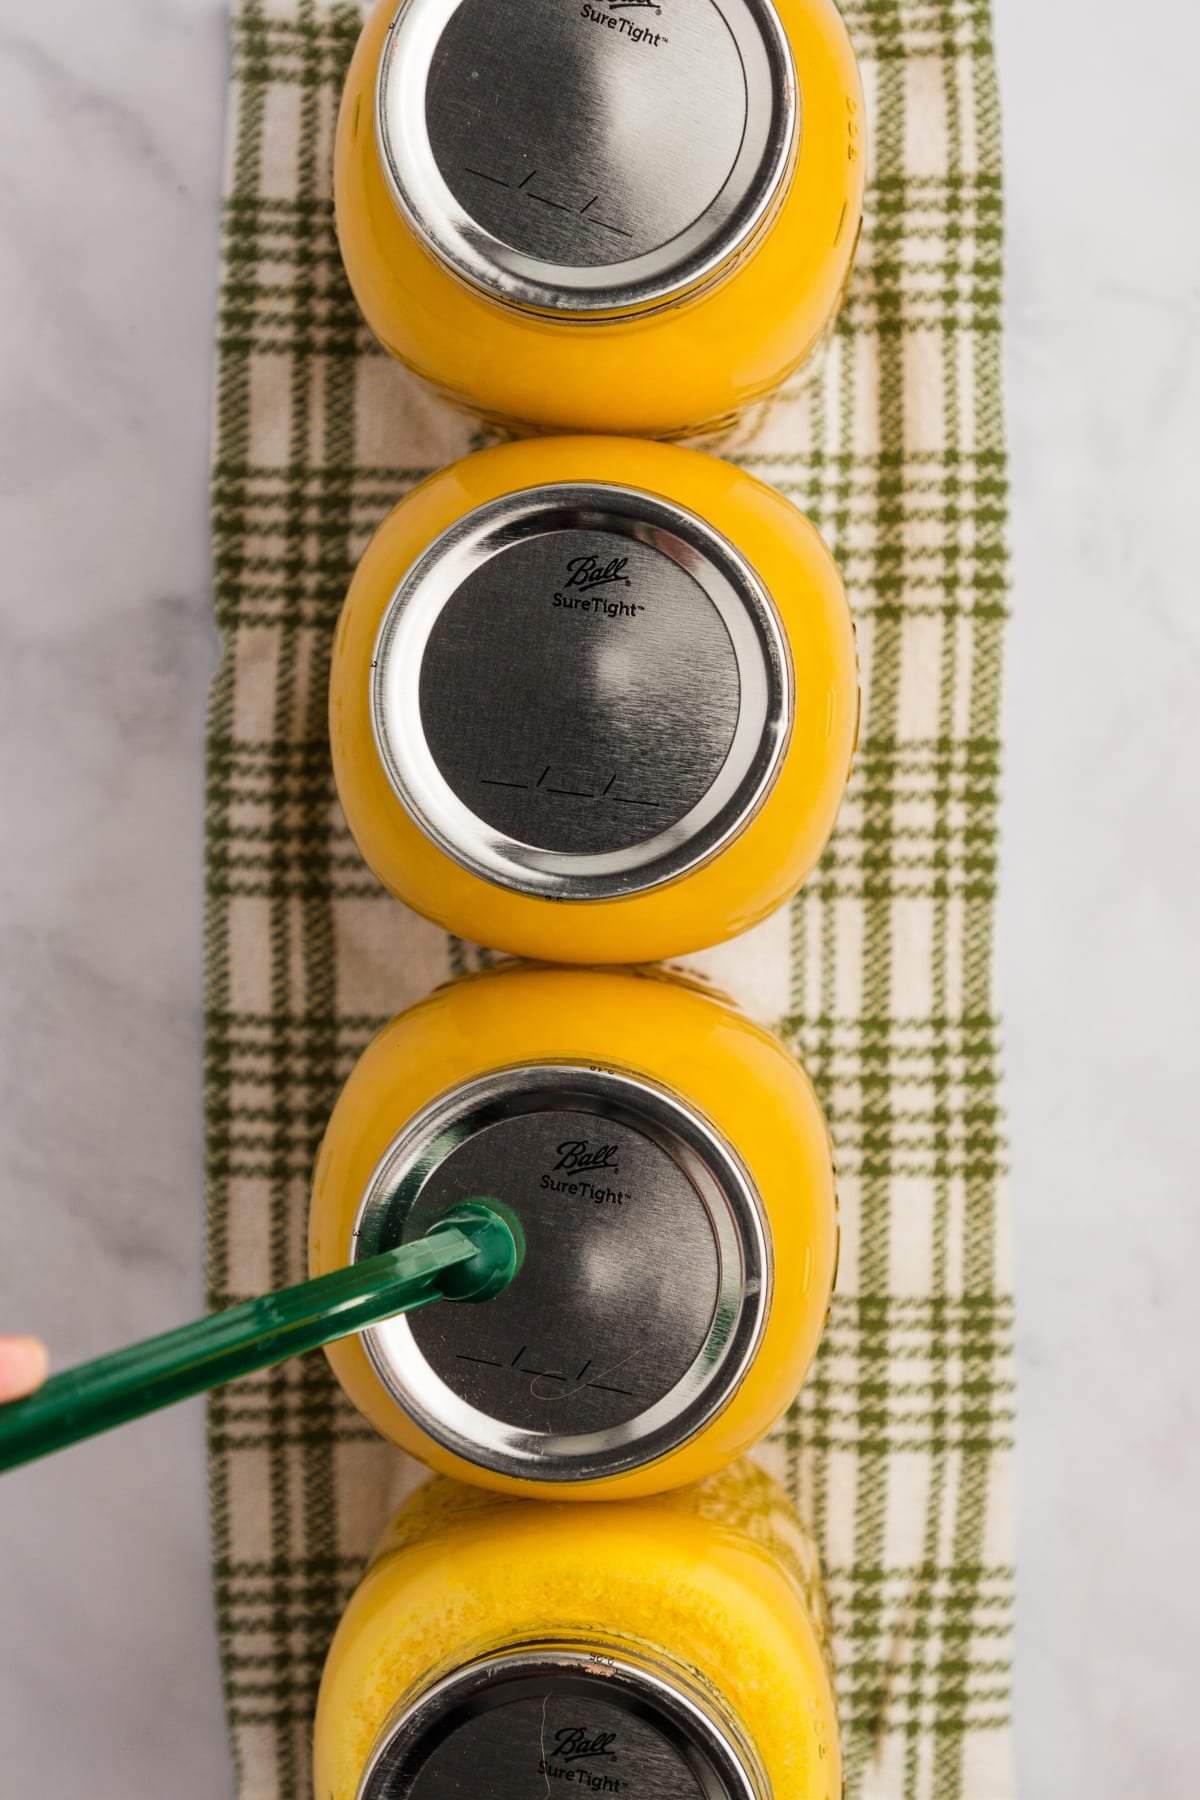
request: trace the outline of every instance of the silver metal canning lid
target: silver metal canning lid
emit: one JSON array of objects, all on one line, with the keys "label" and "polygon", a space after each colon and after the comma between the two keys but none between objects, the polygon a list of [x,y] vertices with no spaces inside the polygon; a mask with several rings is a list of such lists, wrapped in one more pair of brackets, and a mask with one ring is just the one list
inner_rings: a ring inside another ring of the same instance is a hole
[{"label": "silver metal canning lid", "polygon": [[401,1704],[384,1727],[358,1791],[358,1800],[454,1800],[465,1794],[486,1794],[490,1800],[522,1800],[543,1791],[637,1796],[637,1800],[765,1800],[765,1783],[752,1750],[725,1709],[694,1685],[622,1655],[595,1654],[580,1646],[530,1647],[471,1663],[431,1686],[415,1703]]},{"label": "silver metal canning lid", "polygon": [[547,485],[498,499],[469,513],[438,538],[408,571],[384,614],[373,655],[370,702],[375,743],[391,786],[411,815],[448,856],[479,877],[515,892],[558,900],[610,899],[660,886],[704,863],[737,836],[765,799],[781,765],[792,725],[793,683],[789,649],[773,601],[748,563],[724,537],[680,506],[633,488],[597,483]]},{"label": "silver metal canning lid", "polygon": [[396,14],[380,63],[376,126],[383,168],[395,200],[421,242],[461,278],[506,304],[575,317],[632,313],[679,299],[715,277],[753,241],[783,198],[798,145],[801,109],[788,37],[770,0],[406,0]]},{"label": "silver metal canning lid", "polygon": [[478,1468],[550,1484],[601,1478],[644,1466],[694,1437],[730,1400],[757,1354],[769,1309],[772,1253],[760,1200],[738,1157],[713,1127],[682,1101],[642,1077],[588,1065],[530,1064],[490,1073],[442,1095],[401,1130],[374,1172],[355,1221],[351,1260],[375,1254],[426,1228],[428,1220],[459,1199],[484,1194],[511,1207],[521,1221],[527,1245],[524,1267],[511,1289],[486,1305],[433,1307],[373,1328],[362,1341],[384,1387],[431,1439]]}]

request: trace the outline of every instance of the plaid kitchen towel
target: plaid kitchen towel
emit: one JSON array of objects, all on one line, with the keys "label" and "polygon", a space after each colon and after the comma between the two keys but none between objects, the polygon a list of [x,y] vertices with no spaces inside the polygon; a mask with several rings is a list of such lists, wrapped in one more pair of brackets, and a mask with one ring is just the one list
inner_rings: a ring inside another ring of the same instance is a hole
[{"label": "plaid kitchen towel", "polygon": [[[817,1528],[830,1589],[851,1800],[1008,1800],[1011,1601],[1009,1459],[1013,1418],[1012,1327],[992,966],[1000,677],[1007,590],[1005,461],[1000,372],[1002,209],[998,116],[988,0],[846,0],[873,123],[867,226],[850,298],[819,375],[772,400],[719,448],[805,508],[839,556],[857,616],[866,696],[862,747],[836,835],[818,871],[789,911],[698,963],[795,1047],[820,1087],[839,1150],[844,1233],[839,1291],[816,1372],[764,1454]],[[207,885],[207,1091],[210,1302],[215,1308],[305,1277],[305,1220],[313,1155],[339,1087],[369,1036],[392,1014],[483,955],[400,908],[362,867],[335,802],[325,727],[326,683],[334,620],[368,534],[407,488],[485,438],[385,356],[361,324],[340,266],[331,217],[331,147],[339,90],[361,20],[358,6],[307,0],[243,0],[237,15],[219,346],[214,514],[217,616],[225,647],[210,710]],[[413,1474],[344,1404],[318,1354],[238,1385],[212,1399],[210,1443],[216,1603],[240,1800],[302,1800],[307,1794],[314,1687],[339,1612],[378,1530]]]}]

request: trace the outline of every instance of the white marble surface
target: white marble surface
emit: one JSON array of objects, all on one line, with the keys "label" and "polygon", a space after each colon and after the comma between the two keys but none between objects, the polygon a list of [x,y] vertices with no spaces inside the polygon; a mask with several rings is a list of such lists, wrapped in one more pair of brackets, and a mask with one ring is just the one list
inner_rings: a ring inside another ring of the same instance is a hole
[{"label": "white marble surface", "polygon": [[[1021,1397],[1018,1743],[1023,1795],[1072,1800],[1190,1800],[1200,1785],[1200,1591],[1191,1541],[1200,1511],[1200,1320],[1190,1289],[1200,1258],[1195,1136],[1200,677],[1193,492],[1200,461],[1200,255],[1194,190],[1200,163],[1200,17],[1191,0],[997,0],[1009,189],[1009,368],[1018,587],[1009,653],[1001,1000],[1007,1013],[1019,1260]],[[0,1325],[42,1329],[64,1363],[194,1314],[200,1307],[199,936],[202,712],[212,663],[206,513],[209,371],[226,44],[222,0],[70,0],[24,9],[9,0],[0,23],[0,1157]],[[87,1794],[90,1800],[220,1800],[231,1793],[211,1624],[200,1412],[192,1406],[0,1483],[0,1794]]]},{"label": "white marble surface", "polygon": [[1007,762],[1000,948],[1013,1126],[1020,1362],[1018,1741],[1025,1795],[1070,1800],[1183,1800],[1200,1792],[1200,1587],[1195,1542],[1200,1513],[1200,1232],[1196,1145],[1200,971],[1196,887],[1200,869],[1200,636],[1195,547],[1200,440],[1200,255],[1196,187],[1200,164],[1200,16],[1192,0],[1156,0],[1135,10],[1106,0],[997,0],[1010,206],[1008,376],[1014,478],[1015,614],[1008,645]]}]

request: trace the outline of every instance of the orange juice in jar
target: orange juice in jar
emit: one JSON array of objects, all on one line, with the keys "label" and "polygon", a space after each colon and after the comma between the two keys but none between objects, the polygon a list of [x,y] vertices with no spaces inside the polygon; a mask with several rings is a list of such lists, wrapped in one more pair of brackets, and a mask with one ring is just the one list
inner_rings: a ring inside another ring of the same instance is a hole
[{"label": "orange juice in jar", "polygon": [[864,106],[856,59],[834,0],[403,0],[381,0],[368,21],[349,73],[338,127],[335,180],[339,239],[350,280],[369,325],[392,352],[439,387],[489,417],[555,430],[674,436],[724,419],[771,390],[811,355],[829,328],[847,284],[863,212]]},{"label": "orange juice in jar", "polygon": [[659,973],[513,966],[454,982],[398,1018],[374,1040],[346,1082],[317,1159],[310,1227],[310,1271],[318,1276],[408,1240],[457,1200],[485,1196],[517,1216],[526,1243],[524,1265],[509,1290],[484,1306],[431,1307],[329,1347],[330,1363],[349,1398],[382,1434],[443,1473],[512,1494],[582,1500],[649,1494],[703,1478],[751,1448],[789,1406],[815,1354],[828,1312],[839,1250],[835,1177],[826,1122],[807,1076],[777,1040],[700,986]]},{"label": "orange juice in jar", "polygon": [[455,1800],[470,1793],[511,1800],[562,1792],[628,1796],[630,1800],[838,1800],[842,1789],[839,1737],[816,1555],[783,1494],[762,1472],[742,1463],[711,1481],[661,1498],[592,1509],[539,1505],[471,1493],[443,1479],[429,1483],[400,1511],[339,1625],[324,1671],[314,1733],[315,1793],[323,1800]]},{"label": "orange juice in jar", "polygon": [[352,834],[371,869],[405,902],[460,936],[520,955],[563,961],[641,962],[679,955],[741,933],[793,895],[824,849],[846,786],[857,732],[859,699],[853,622],[835,562],[812,524],[780,494],[727,463],[693,450],[641,440],[554,438],[513,443],[466,458],[412,491],[381,525],[356,572],[337,631],[331,676],[330,719],[335,779]]}]

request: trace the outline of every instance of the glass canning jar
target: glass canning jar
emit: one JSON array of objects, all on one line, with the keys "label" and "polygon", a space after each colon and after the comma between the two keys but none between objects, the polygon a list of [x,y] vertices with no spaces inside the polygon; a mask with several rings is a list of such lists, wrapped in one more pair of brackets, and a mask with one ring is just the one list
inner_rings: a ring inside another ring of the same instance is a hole
[{"label": "glass canning jar", "polygon": [[823,342],[846,290],[861,223],[865,165],[863,96],[853,48],[832,0],[409,0],[383,0],[370,15],[349,72],[337,132],[335,187],[339,238],[347,271],[368,324],[388,349],[441,389],[485,415],[534,428],[669,436],[719,423],[776,387]]}]

